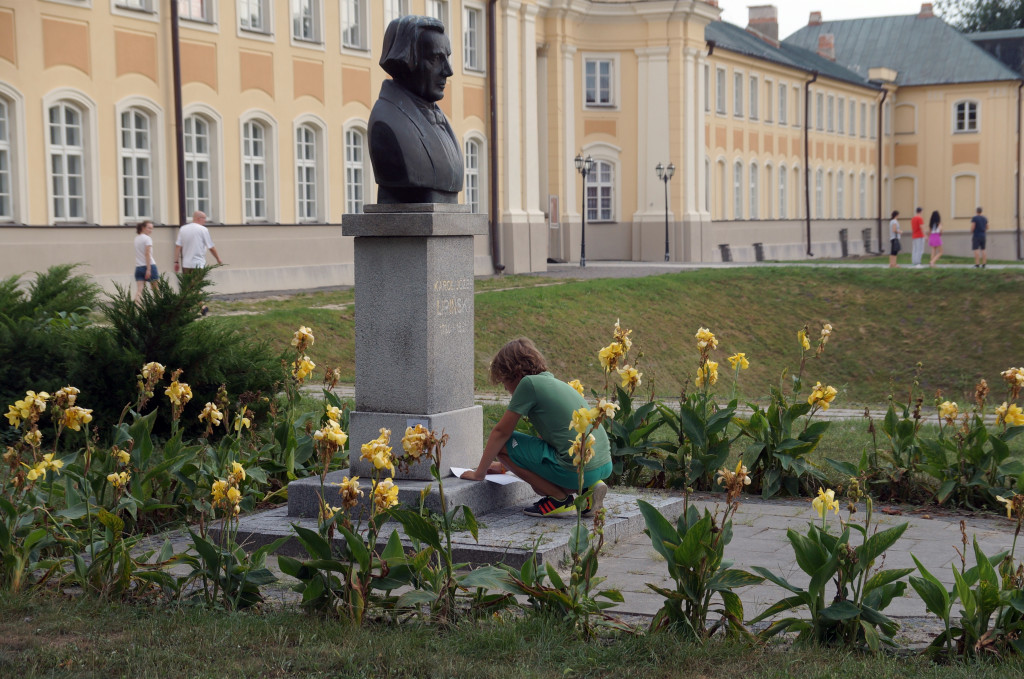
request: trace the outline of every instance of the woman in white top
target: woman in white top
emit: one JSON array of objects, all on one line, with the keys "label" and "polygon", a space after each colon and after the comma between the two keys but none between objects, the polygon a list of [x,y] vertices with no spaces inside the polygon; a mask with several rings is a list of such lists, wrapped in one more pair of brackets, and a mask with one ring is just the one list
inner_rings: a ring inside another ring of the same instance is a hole
[{"label": "woman in white top", "polygon": [[900,237],[902,231],[899,224],[898,219],[899,212],[894,210],[891,215],[890,228],[890,242],[891,246],[889,268],[898,268],[897,256],[901,248]]},{"label": "woman in white top", "polygon": [[135,265],[134,277],[137,284],[135,299],[137,302],[141,296],[147,280],[155,289],[159,276],[158,270],[153,257],[153,242],[150,234],[154,231],[153,221],[146,220],[138,224],[136,228],[137,235],[134,240],[135,258]]}]

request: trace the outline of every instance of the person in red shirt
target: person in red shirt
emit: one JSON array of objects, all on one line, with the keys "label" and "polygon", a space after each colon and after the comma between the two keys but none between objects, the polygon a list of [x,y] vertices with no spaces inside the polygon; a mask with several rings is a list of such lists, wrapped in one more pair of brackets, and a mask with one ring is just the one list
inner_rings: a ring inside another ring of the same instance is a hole
[{"label": "person in red shirt", "polygon": [[917,207],[914,215],[911,221],[912,233],[912,266],[918,268],[922,267],[922,258],[924,250],[925,240],[925,235],[923,229],[922,207]]}]

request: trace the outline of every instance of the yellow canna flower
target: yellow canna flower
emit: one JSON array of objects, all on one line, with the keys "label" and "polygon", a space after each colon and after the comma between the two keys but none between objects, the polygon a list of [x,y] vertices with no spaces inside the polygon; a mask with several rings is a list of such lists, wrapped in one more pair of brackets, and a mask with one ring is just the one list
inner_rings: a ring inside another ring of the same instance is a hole
[{"label": "yellow canna flower", "polygon": [[614,339],[622,348],[624,352],[628,352],[632,346],[632,342],[629,336],[633,331],[629,329],[621,329],[619,321],[617,318],[615,325],[614,334]]},{"label": "yellow canna flower", "polygon": [[733,370],[740,369],[749,369],[749,362],[744,353],[740,352],[735,354],[727,359],[729,361],[730,365]]},{"label": "yellow canna flower", "polygon": [[342,508],[349,509],[356,506],[359,501],[359,497],[363,496],[363,492],[360,488],[358,475],[353,477],[345,477],[341,483],[339,493],[342,498]]},{"label": "yellow canna flower", "polygon": [[8,412],[4,415],[9,421],[10,427],[16,427],[20,426],[22,419],[21,409],[15,406],[17,405],[8,405]]},{"label": "yellow canna flower", "polygon": [[173,405],[182,407],[188,403],[192,397],[192,391],[188,384],[173,380],[165,391],[165,394],[169,399]]},{"label": "yellow canna flower", "polygon": [[131,477],[128,473],[124,472],[116,473],[108,474],[106,478],[108,482],[116,488],[125,488],[129,482]]},{"label": "yellow canna flower", "polygon": [[314,344],[314,337],[310,328],[301,325],[300,328],[294,333],[291,345],[296,348],[298,352],[302,353],[310,346]]},{"label": "yellow canna flower", "polygon": [[570,424],[570,428],[581,434],[586,431],[592,424],[597,415],[596,411],[584,405],[573,412]]},{"label": "yellow canna flower", "polygon": [[239,483],[246,479],[246,473],[244,468],[242,464],[236,461],[232,461],[232,471],[231,476],[235,483]]},{"label": "yellow canna flower", "polygon": [[824,410],[828,410],[832,402],[837,394],[837,390],[831,386],[824,386],[819,382],[817,382],[807,400],[807,403],[815,407],[819,407]]},{"label": "yellow canna flower", "polygon": [[716,349],[718,345],[718,341],[714,334],[707,328],[701,327],[695,335],[695,339],[697,339],[697,347],[702,351]]},{"label": "yellow canna flower", "polygon": [[707,382],[709,386],[716,384],[718,379],[718,363],[713,361],[707,361],[704,365],[699,368],[695,382],[698,387],[703,387]]},{"label": "yellow canna flower", "polygon": [[207,402],[203,410],[198,417],[199,422],[207,422],[213,426],[219,426],[223,418],[223,414],[217,406],[217,405],[211,402]]},{"label": "yellow canna flower", "polygon": [[310,360],[308,356],[304,355],[292,363],[293,373],[293,377],[300,382],[310,375],[316,366],[315,363]]},{"label": "yellow canna flower", "polygon": [[373,463],[376,469],[389,469],[394,475],[394,465],[392,455],[392,448],[389,446],[391,431],[385,428],[381,428],[379,437],[361,446],[361,459],[369,461]]},{"label": "yellow canna flower", "polygon": [[45,469],[40,470],[37,466],[32,468],[30,468],[26,475],[27,481],[35,481],[41,477],[45,475]]},{"label": "yellow canna flower", "polygon": [[63,406],[73,406],[81,390],[69,385],[58,390],[54,395],[54,401]]},{"label": "yellow canna flower", "polygon": [[325,411],[326,409],[326,414],[331,421],[339,422],[342,414],[342,410],[335,406],[327,405]]},{"label": "yellow canna flower", "polygon": [[235,432],[240,432],[244,428],[251,428],[251,422],[249,418],[241,414],[235,417],[234,428]]},{"label": "yellow canna flower", "polygon": [[807,334],[805,329],[801,329],[798,333],[798,341],[803,350],[806,351],[810,349],[810,343],[808,339]]},{"label": "yellow canna flower", "polygon": [[573,387],[581,396],[585,396],[583,384],[577,379],[575,379],[568,382],[569,386]]},{"label": "yellow canna flower", "polygon": [[23,440],[32,447],[38,447],[41,445],[42,437],[42,432],[37,428],[31,430],[24,435]]},{"label": "yellow canna flower", "polygon": [[947,424],[952,424],[958,415],[958,407],[955,402],[945,401],[939,405],[939,417],[945,419]]},{"label": "yellow canna flower", "polygon": [[212,484],[211,491],[212,500],[215,504],[224,500],[226,492],[229,486],[225,480],[218,479]]},{"label": "yellow canna flower", "polygon": [[63,461],[59,459],[54,459],[54,453],[48,453],[43,456],[43,459],[40,465],[57,473],[64,465]]},{"label": "yellow canna flower", "polygon": [[117,446],[113,446],[111,452],[111,456],[121,463],[127,465],[130,461],[130,455],[127,451],[119,449]]},{"label": "yellow canna flower", "polygon": [[821,341],[827,341],[827,338],[831,335],[833,328],[832,324],[826,323],[822,326],[821,337]]},{"label": "yellow canna flower", "polygon": [[142,375],[144,379],[149,380],[151,377],[154,381],[158,381],[163,378],[165,371],[165,367],[161,364],[157,362],[149,362],[142,367]]},{"label": "yellow canna flower", "polygon": [[63,411],[62,422],[65,427],[77,431],[81,431],[81,426],[92,421],[92,410],[82,408],[78,406],[71,406]]},{"label": "yellow canna flower", "polygon": [[824,519],[826,514],[830,511],[834,511],[837,516],[839,513],[839,504],[835,499],[835,493],[833,489],[825,490],[820,487],[818,495],[812,502],[812,506],[821,518]]},{"label": "yellow canna flower", "polygon": [[594,445],[596,440],[593,434],[588,434],[585,446],[582,441],[583,433],[578,433],[571,446],[569,453],[572,457],[572,462],[574,466],[578,468],[587,464],[593,458],[594,452]]},{"label": "yellow canna flower", "polygon": [[618,367],[618,362],[624,355],[623,349],[622,345],[617,342],[613,343],[603,348],[599,352],[599,359],[603,369],[607,372],[610,372]]},{"label": "yellow canna flower", "polygon": [[638,372],[633,366],[625,365],[617,370],[621,378],[621,388],[626,389],[635,390],[641,383],[642,373]]},{"label": "yellow canna flower", "polygon": [[233,505],[239,505],[242,495],[238,488],[234,487],[229,487],[225,493],[225,498],[227,502]]},{"label": "yellow canna flower", "polygon": [[1024,425],[1024,412],[1017,404],[1007,404],[1005,401],[1000,407],[996,408],[996,425],[1004,423],[1008,426],[1019,426]]},{"label": "yellow canna flower", "polygon": [[392,478],[387,478],[374,485],[373,492],[373,500],[375,513],[382,512],[398,504],[398,495],[399,489],[394,483]]},{"label": "yellow canna flower", "polygon": [[599,401],[596,408],[599,415],[603,415],[605,418],[614,417],[616,411],[619,410],[619,406],[615,403],[602,398]]},{"label": "yellow canna flower", "polygon": [[430,431],[421,424],[416,424],[415,427],[407,427],[405,434],[402,440],[402,447],[406,454],[411,458],[418,459],[424,451],[428,439],[430,435]]}]

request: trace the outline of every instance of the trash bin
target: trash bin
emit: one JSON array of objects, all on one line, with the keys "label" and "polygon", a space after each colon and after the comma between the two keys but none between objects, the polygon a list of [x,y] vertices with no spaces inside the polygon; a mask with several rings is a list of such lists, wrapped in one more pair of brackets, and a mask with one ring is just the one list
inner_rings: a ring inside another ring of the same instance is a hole
[{"label": "trash bin", "polygon": [[872,228],[866,228],[862,230],[862,236],[864,248],[863,252],[866,255],[872,252],[871,247],[871,236]]},{"label": "trash bin", "polygon": [[731,250],[729,244],[719,244],[718,246],[720,249],[722,262],[732,262]]},{"label": "trash bin", "polygon": [[839,231],[839,238],[841,249],[841,255],[844,259],[849,256],[848,236],[848,228],[841,228]]},{"label": "trash bin", "polygon": [[764,245],[760,242],[753,243],[755,257],[755,261],[760,262],[764,262]]}]

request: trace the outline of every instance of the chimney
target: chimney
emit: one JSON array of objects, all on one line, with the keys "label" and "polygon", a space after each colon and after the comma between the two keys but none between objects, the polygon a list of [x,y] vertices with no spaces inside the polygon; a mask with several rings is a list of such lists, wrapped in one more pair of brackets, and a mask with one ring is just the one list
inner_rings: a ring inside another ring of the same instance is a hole
[{"label": "chimney", "polygon": [[714,7],[719,7],[719,5],[718,0],[704,0],[705,3]]},{"label": "chimney", "polygon": [[777,43],[779,38],[778,17],[778,9],[773,5],[749,6],[749,16],[747,30],[754,32],[768,39],[773,43]]},{"label": "chimney", "polygon": [[822,16],[822,12],[818,11],[812,11],[809,17],[808,26],[814,26],[821,25],[823,21]]},{"label": "chimney", "polygon": [[818,55],[831,61],[835,61],[835,49],[834,34],[830,33],[819,34],[818,41],[818,46],[817,51]]},{"label": "chimney", "polygon": [[932,3],[922,3],[920,11],[918,18],[930,18],[934,16]]}]

